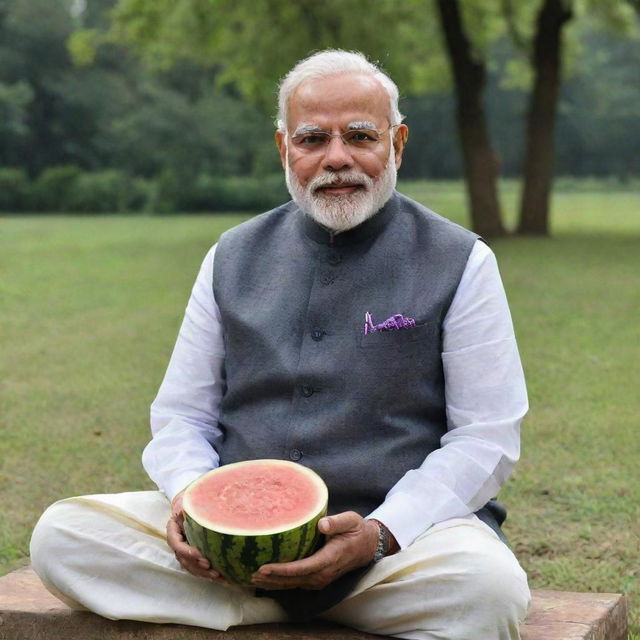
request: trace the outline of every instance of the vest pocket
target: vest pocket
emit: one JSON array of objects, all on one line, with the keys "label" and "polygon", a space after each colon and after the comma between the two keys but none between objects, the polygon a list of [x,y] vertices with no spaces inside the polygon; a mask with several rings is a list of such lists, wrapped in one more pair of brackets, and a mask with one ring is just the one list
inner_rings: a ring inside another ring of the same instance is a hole
[{"label": "vest pocket", "polygon": [[434,322],[427,323],[393,330],[383,331],[378,331],[360,335],[359,346],[366,349],[373,348],[382,348],[393,345],[398,346],[423,341],[429,339],[439,339],[438,332],[438,325]]}]

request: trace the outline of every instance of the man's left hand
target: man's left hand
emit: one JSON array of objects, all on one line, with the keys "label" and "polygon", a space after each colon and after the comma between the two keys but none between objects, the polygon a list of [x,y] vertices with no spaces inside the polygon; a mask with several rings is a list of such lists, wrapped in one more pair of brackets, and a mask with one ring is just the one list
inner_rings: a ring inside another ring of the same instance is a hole
[{"label": "man's left hand", "polygon": [[286,563],[280,563],[263,565],[254,575],[252,581],[255,586],[265,589],[289,589],[293,588],[314,589],[322,589],[344,573],[369,564],[375,555],[379,534],[379,529],[377,523],[364,519],[356,512],[345,512],[322,518],[318,523],[318,530],[326,536],[326,543],[316,553],[304,559]]}]

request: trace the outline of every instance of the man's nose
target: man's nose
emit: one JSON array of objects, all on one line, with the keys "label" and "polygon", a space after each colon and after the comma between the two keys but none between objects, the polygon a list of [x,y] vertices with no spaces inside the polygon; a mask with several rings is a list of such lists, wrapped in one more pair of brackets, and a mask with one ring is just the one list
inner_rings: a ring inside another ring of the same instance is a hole
[{"label": "man's nose", "polygon": [[323,168],[326,170],[337,171],[352,167],[354,162],[350,147],[338,135],[329,139],[327,144],[323,161]]}]

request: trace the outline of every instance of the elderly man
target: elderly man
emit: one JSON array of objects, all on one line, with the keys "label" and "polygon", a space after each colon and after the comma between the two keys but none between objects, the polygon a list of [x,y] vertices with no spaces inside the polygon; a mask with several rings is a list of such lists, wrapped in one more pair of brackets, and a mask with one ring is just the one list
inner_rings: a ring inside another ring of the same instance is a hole
[{"label": "elderly man", "polygon": [[[153,438],[143,453],[144,466],[161,491],[79,497],[58,502],[45,513],[32,535],[32,563],[47,587],[74,606],[84,606],[107,617],[183,623],[221,629],[234,625],[287,620],[298,609],[367,631],[404,638],[486,640],[516,638],[530,598],[525,574],[501,537],[499,509],[492,501],[519,456],[519,424],[527,409],[525,385],[506,300],[493,254],[478,237],[393,191],[408,131],[397,108],[398,91],[391,79],[359,54],[324,50],[299,63],[281,82],[276,140],[293,201],[226,232],[206,257],[195,284],[169,367],[151,412]],[[194,478],[219,465],[252,458],[289,458],[314,469],[328,482],[331,514],[318,522],[327,542],[313,556],[296,562],[265,565],[254,575],[254,589],[229,585],[185,539],[182,526],[182,491]]]}]

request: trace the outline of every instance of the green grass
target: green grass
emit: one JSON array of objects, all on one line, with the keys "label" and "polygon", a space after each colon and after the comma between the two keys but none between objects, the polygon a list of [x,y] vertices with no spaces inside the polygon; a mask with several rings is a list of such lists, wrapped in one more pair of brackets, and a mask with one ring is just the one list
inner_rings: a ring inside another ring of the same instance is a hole
[{"label": "green grass", "polygon": [[[131,217],[60,217],[10,217],[0,220],[0,335],[3,343],[0,370],[0,496],[4,508],[0,520],[0,574],[27,562],[29,534],[40,512],[52,501],[71,494],[151,488],[138,459],[148,439],[148,409],[163,375],[195,274],[205,252],[223,229],[242,220],[239,216]],[[512,238],[493,242],[509,297],[530,392],[531,411],[523,426],[523,458],[501,496],[510,509],[506,531],[534,587],[629,593],[633,639],[640,639],[640,482],[639,395],[640,365],[640,198],[633,191],[568,186],[554,194],[553,238]],[[404,191],[464,224],[464,196],[459,183],[406,183]],[[518,191],[512,183],[503,184],[504,203],[512,221]]]}]

